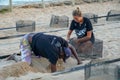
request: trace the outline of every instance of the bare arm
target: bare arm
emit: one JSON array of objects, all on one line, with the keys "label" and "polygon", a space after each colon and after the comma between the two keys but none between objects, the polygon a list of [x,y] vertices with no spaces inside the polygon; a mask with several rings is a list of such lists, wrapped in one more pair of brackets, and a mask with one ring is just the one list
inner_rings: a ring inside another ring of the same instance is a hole
[{"label": "bare arm", "polygon": [[52,64],[51,65],[51,72],[55,72],[57,69],[56,70],[56,65]]},{"label": "bare arm", "polygon": [[70,44],[69,45],[70,50],[71,48],[72,53],[76,59],[79,65],[80,63],[81,65],[81,62],[78,57],[78,55],[74,47]]},{"label": "bare arm", "polygon": [[78,43],[83,42],[90,40],[90,39],[92,35],[92,31],[88,31],[87,34],[88,35],[84,37],[77,40]]},{"label": "bare arm", "polygon": [[69,40],[71,35],[73,31],[74,30],[69,30],[67,36],[67,40]]}]

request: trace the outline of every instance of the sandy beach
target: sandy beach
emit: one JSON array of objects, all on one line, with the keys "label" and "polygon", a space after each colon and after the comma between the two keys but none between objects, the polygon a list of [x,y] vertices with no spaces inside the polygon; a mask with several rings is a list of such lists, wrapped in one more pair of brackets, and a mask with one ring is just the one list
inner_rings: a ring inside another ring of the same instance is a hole
[{"label": "sandy beach", "polygon": [[[113,1],[113,2],[95,3],[84,3],[79,5],[71,6],[60,6],[48,7],[44,9],[40,8],[14,8],[12,12],[9,12],[4,14],[0,14],[0,28],[2,28],[15,27],[16,21],[21,20],[32,20],[36,21],[36,31],[34,32],[41,32],[54,30],[65,29],[67,29],[65,30],[57,32],[52,32],[47,34],[53,34],[59,36],[61,36],[66,39],[67,30],[68,28],[57,28],[49,27],[50,22],[52,14],[61,16],[64,15],[68,16],[70,19],[71,21],[72,19],[72,11],[77,8],[75,7],[80,7],[81,11],[84,13],[94,13],[100,16],[102,16],[107,15],[108,11],[113,10],[119,10],[120,12],[120,3]],[[102,40],[103,40],[103,58],[107,58],[116,57],[120,56],[120,33],[119,35],[120,29],[120,21],[106,21],[105,17],[104,19],[99,19],[97,24],[93,24],[94,32],[96,38]],[[84,71],[82,70],[80,71],[74,72],[72,73],[55,76],[51,76],[51,74],[47,73],[29,73],[20,77],[16,78],[16,77],[7,78],[6,80],[68,80],[68,76],[69,78],[69,80],[84,80]],[[5,55],[16,53],[18,53],[20,52],[19,48],[19,44],[21,37],[17,38],[10,39],[0,40],[0,56]],[[0,37],[9,36],[19,34],[23,34],[25,33],[18,32],[17,33],[15,29],[10,29],[12,30],[4,30],[0,31]],[[1,62],[0,61],[0,66],[5,65],[6,67],[8,63],[11,65],[11,64],[13,64],[8,62],[1,64]],[[0,80],[5,80],[2,78],[0,78]],[[75,34],[71,35],[74,36],[75,36]],[[15,63],[14,60],[13,63]],[[1,69],[4,67],[0,68]],[[74,64],[74,61],[73,62]]]},{"label": "sandy beach", "polygon": [[[61,6],[49,7],[44,9],[38,8],[15,8],[14,7],[13,12],[9,12],[4,14],[0,14],[0,28],[2,28],[15,27],[16,21],[21,20],[31,20],[36,21],[36,32],[41,32],[53,30],[62,29],[64,28],[50,28],[49,26],[52,14],[61,16],[64,15],[68,16],[70,19],[71,21],[72,19],[72,12],[76,7],[80,7],[81,11],[84,13],[94,13],[100,16],[103,15],[107,15],[108,11],[113,10],[120,10],[119,8],[120,4],[116,2],[105,2],[103,3],[91,3],[87,4],[87,3],[82,4],[73,6]],[[103,40],[104,42],[105,51],[103,51],[107,54],[110,53],[115,54],[119,54],[120,50],[119,52],[120,47],[118,43],[119,43],[119,41],[120,37],[118,33],[120,29],[119,28],[120,23],[112,22],[106,22],[105,19],[99,19],[97,24],[94,25],[106,24],[104,25],[98,26],[94,26],[93,25],[96,37],[97,38]],[[3,46],[0,49],[1,50],[0,55],[10,54],[14,53],[18,53],[19,51],[19,42],[20,38],[13,38],[15,39],[2,40],[0,40],[0,46]],[[8,30],[4,30],[0,31],[0,37],[9,36],[19,34],[23,34],[25,33],[16,32],[15,29],[12,29]],[[67,33],[67,30],[63,30],[65,31],[53,32],[49,34],[55,34],[59,36],[63,36],[65,37]],[[110,47],[110,50],[107,50],[109,49]],[[113,28],[116,27],[118,28]],[[61,33],[63,34],[58,34]],[[105,34],[104,36],[102,35]],[[66,27],[65,29],[67,29]],[[9,40],[9,42],[7,41]],[[9,45],[10,43],[10,47]],[[106,49],[107,47],[108,49]],[[103,33],[104,32],[106,33]],[[112,46],[114,47],[111,47]]]}]

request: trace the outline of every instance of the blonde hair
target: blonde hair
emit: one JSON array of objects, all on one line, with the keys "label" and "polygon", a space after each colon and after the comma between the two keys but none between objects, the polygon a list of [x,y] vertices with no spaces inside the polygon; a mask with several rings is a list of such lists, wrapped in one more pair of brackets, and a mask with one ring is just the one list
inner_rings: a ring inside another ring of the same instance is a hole
[{"label": "blonde hair", "polygon": [[82,14],[78,6],[75,10],[74,9],[72,15],[75,16],[80,16],[81,18]]}]

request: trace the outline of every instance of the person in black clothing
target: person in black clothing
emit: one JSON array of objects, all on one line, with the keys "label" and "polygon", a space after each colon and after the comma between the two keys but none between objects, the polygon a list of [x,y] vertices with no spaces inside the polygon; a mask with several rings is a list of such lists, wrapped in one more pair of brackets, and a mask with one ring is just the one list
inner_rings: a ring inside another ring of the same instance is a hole
[{"label": "person in black clothing", "polygon": [[71,35],[74,29],[77,36],[78,37],[73,39],[77,45],[77,46],[79,49],[80,50],[82,51],[80,52],[85,52],[85,50],[89,49],[87,48],[92,48],[93,43],[94,45],[95,38],[93,32],[93,28],[91,22],[88,18],[82,16],[82,14],[79,8],[75,9],[77,10],[74,10],[72,14],[74,19],[72,21],[67,35],[67,39],[69,42],[70,38]]},{"label": "person in black clothing", "polygon": [[[28,35],[28,38],[27,38],[31,48],[31,52],[32,50],[34,54],[39,57],[43,57],[48,59],[51,64],[51,71],[54,72],[56,71],[56,64],[59,58],[63,59],[64,63],[66,60],[66,59],[70,57],[72,53],[74,55],[78,62],[79,65],[81,63],[77,55],[77,53],[74,48],[73,46],[69,45],[67,41],[60,37],[52,35],[49,35],[41,33],[37,33],[33,35],[32,33],[32,36]],[[30,49],[29,51],[28,47],[27,50],[23,49],[22,48],[23,52],[23,54],[21,50],[21,52],[23,56],[29,52],[30,52],[31,55]],[[28,56],[26,56],[26,60],[24,57],[23,60],[23,61],[30,62],[30,59],[29,58],[27,59]]]}]

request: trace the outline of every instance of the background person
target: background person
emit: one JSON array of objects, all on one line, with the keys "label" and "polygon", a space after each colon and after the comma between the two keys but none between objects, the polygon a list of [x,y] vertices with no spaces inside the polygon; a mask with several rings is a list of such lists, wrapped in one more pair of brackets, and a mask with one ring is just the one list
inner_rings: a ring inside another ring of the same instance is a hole
[{"label": "background person", "polygon": [[77,36],[77,38],[73,38],[74,43],[75,41],[76,47],[77,49],[81,51],[79,52],[85,52],[83,53],[87,52],[88,49],[92,48],[92,44],[93,45],[95,40],[93,32],[93,28],[91,22],[88,18],[82,16],[82,14],[79,8],[77,8],[77,9],[73,11],[72,16],[73,14],[73,19],[70,26],[67,36],[67,39],[69,42],[70,38],[70,37],[73,31],[75,30],[75,32]]},{"label": "background person", "polygon": [[66,60],[66,59],[70,57],[72,53],[74,55],[78,62],[79,65],[81,63],[74,48],[72,46],[68,45],[67,41],[60,37],[52,35],[49,35],[41,33],[30,33],[32,34],[28,34],[23,37],[20,44],[21,53],[21,57],[22,61],[29,62],[27,63],[31,64],[31,58],[32,50],[34,54],[39,57],[43,57],[47,59],[48,59],[51,64],[51,71],[54,72],[58,69],[56,69],[56,64],[58,60],[59,59],[63,59],[64,63]]}]

